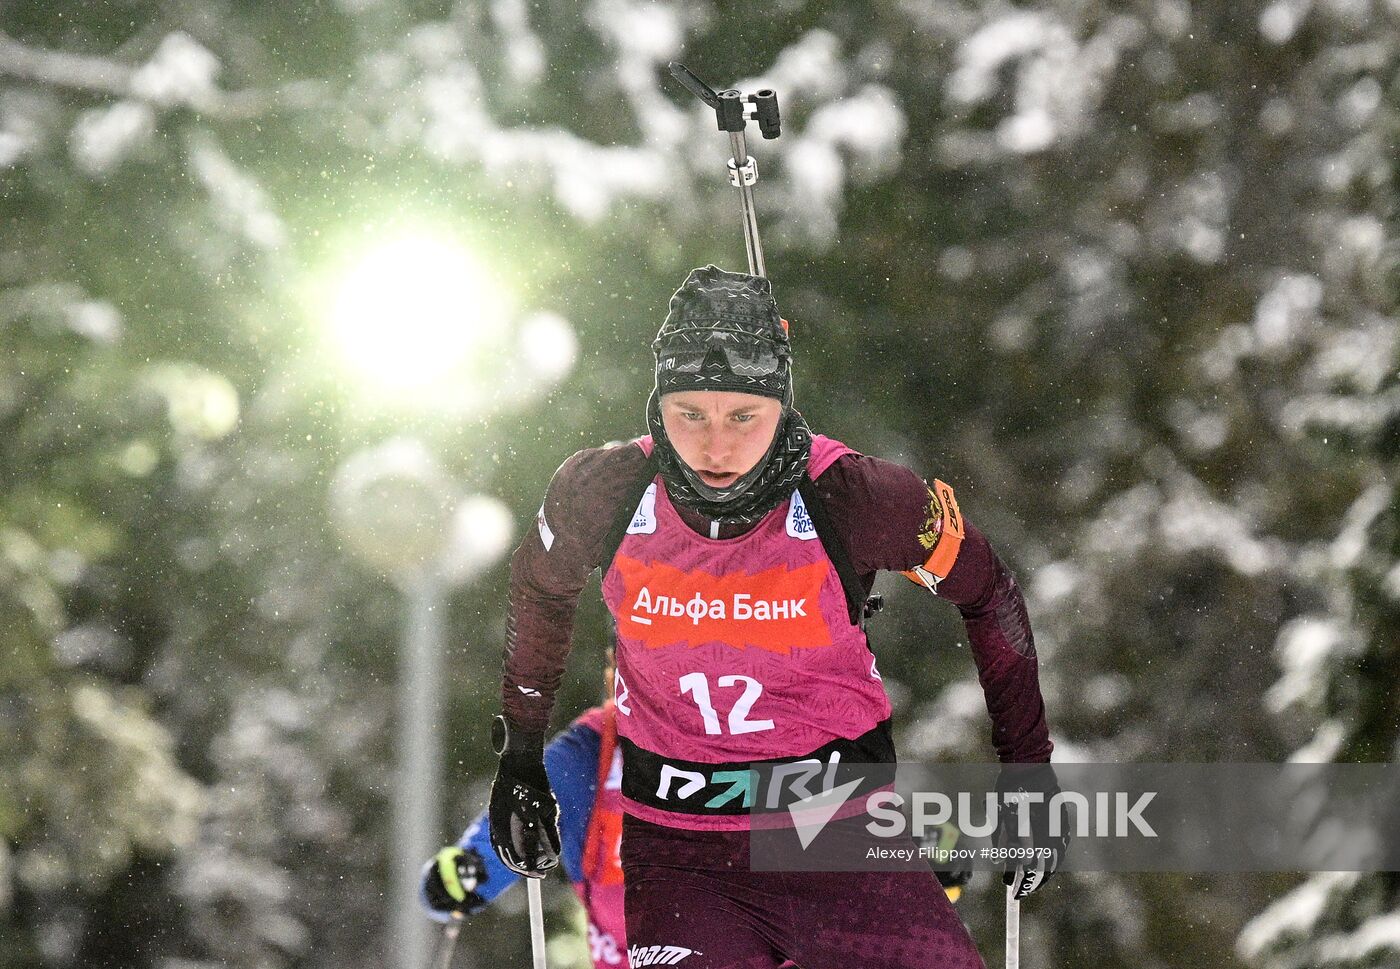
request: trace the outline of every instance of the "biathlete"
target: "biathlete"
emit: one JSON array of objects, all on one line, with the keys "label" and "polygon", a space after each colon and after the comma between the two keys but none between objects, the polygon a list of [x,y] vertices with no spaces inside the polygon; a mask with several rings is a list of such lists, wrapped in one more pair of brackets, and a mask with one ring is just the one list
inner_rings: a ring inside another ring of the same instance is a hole
[{"label": "biathlete", "polygon": [[[595,969],[628,969],[619,850],[623,812],[620,795],[622,760],[616,741],[616,708],[611,701],[583,713],[544,748],[545,769],[559,805],[560,858],[564,869],[584,909],[590,957]],[[503,865],[490,846],[488,813],[484,813],[473,820],[455,844],[442,848],[424,867],[419,898],[431,919],[445,923],[456,915],[469,916],[480,912],[521,877]],[[937,873],[950,898],[955,901],[971,873],[965,870]]]},{"label": "biathlete", "polygon": [[[621,848],[627,940],[632,965],[773,968],[788,958],[806,969],[981,967],[977,948],[930,870],[852,872],[752,871],[748,862],[750,814],[723,796],[754,762],[810,760],[892,765],[891,707],[863,629],[863,610],[876,573],[896,570],[957,607],[963,618],[991,718],[996,752],[1003,764],[1047,764],[1051,748],[1031,632],[1020,588],[980,532],[961,517],[951,487],[811,432],[793,405],[791,344],[766,278],[706,267],[693,271],[675,295],[653,345],[656,383],[645,410],[650,434],[629,445],[580,451],[556,471],[537,519],[512,558],[501,714],[492,728],[500,763],[490,800],[490,839],[502,862],[520,874],[539,877],[557,864],[560,842],[543,741],[569,650],[575,606],[591,570],[603,570],[602,593],[617,625],[616,730],[623,758]],[[1042,886],[1058,862],[1058,848],[1033,824],[1041,861],[1016,877],[1017,898]]]},{"label": "biathlete", "polygon": [[[558,801],[562,864],[585,910],[590,956],[595,969],[627,967],[623,912],[623,875],[618,855],[622,818],[620,786],[622,761],[617,745],[615,709],[611,702],[586,711],[549,743],[544,752],[545,769]],[[424,868],[421,898],[431,917],[444,923],[455,914],[470,915],[479,912],[521,877],[503,864],[491,847],[489,812],[471,822],[456,845],[444,847]]]}]

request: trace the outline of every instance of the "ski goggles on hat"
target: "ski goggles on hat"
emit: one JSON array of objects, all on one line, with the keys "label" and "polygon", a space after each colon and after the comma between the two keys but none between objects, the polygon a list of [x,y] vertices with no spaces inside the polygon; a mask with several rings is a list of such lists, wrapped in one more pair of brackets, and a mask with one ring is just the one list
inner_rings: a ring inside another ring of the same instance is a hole
[{"label": "ski goggles on hat", "polygon": [[658,356],[658,370],[663,373],[698,374],[705,368],[707,360],[737,375],[748,377],[764,377],[780,372],[788,354],[767,341],[756,341],[752,334],[740,331],[723,331],[711,330],[698,335],[674,335],[663,343],[659,340],[654,346]]}]

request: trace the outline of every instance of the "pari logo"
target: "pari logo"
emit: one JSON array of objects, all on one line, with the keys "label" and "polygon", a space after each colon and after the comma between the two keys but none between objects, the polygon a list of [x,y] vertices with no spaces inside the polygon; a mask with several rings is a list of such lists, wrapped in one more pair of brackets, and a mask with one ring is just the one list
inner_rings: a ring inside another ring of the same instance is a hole
[{"label": "pari logo", "polygon": [[[800,797],[789,809],[796,820],[801,811],[805,820],[798,820],[798,829],[810,819],[814,805],[821,807],[834,800],[831,810],[820,819],[823,825],[851,796],[863,780],[859,778],[833,789],[833,777],[841,759],[839,751],[831,751],[826,761],[810,758],[774,765],[767,776],[766,795],[762,797],[760,772],[752,768],[698,771],[663,763],[655,796],[660,801],[687,801],[690,808],[719,809],[733,803],[747,809],[760,804],[771,810],[778,808],[785,799],[790,802]],[[808,785],[824,772],[824,779],[817,795],[813,793]]]},{"label": "pari logo", "polygon": [[825,560],[794,569],[781,565],[752,574],[714,576],[702,571],[685,572],[663,563],[648,565],[620,554],[614,562],[623,580],[623,597],[618,609],[621,633],[651,649],[687,644],[691,646],[718,641],[740,649],[753,647],[788,656],[795,649],[831,646],[832,636],[820,606],[820,594],[831,569]]}]

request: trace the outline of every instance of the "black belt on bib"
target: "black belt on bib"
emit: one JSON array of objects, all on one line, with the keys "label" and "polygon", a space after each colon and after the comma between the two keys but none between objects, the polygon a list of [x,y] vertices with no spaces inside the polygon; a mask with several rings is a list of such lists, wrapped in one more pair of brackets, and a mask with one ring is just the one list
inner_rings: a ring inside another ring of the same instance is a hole
[{"label": "black belt on bib", "polygon": [[[807,754],[763,760],[717,763],[668,758],[638,746],[625,737],[617,738],[623,752],[622,795],[635,802],[671,813],[707,816],[728,816],[779,810],[831,786],[836,786],[859,777],[863,780],[850,796],[857,796],[893,783],[896,756],[888,718],[855,739],[836,738]],[[818,762],[807,767],[773,770],[806,761]],[[858,769],[855,765],[888,765],[879,771]]]}]

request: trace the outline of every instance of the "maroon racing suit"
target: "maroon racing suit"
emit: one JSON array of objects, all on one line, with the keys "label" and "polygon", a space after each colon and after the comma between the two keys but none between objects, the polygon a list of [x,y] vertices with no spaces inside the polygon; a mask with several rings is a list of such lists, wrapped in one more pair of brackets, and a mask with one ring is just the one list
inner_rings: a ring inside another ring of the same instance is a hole
[{"label": "maroon racing suit", "polygon": [[[701,824],[629,811],[624,820],[621,855],[625,875],[627,935],[634,964],[677,964],[692,969],[777,966],[787,957],[807,969],[888,966],[973,969],[983,963],[932,871],[843,873],[748,871],[748,830],[700,830]],[[878,571],[917,572],[937,595],[954,603],[963,617],[991,719],[997,756],[1004,762],[1048,762],[1051,750],[1025,603],[1014,579],[978,530],[960,520],[961,544],[942,544],[941,579],[930,582],[927,570],[952,493],[943,485],[944,503],[912,470],[843,449],[839,459],[815,471],[815,488],[828,524],[867,593]],[[609,532],[638,494],[638,483],[650,468],[643,447],[636,444],[584,451],[568,459],[551,482],[535,528],[529,531],[512,560],[503,703],[507,718],[521,728],[545,731],[567,657],[578,598],[593,568],[609,569]],[[689,509],[666,503],[678,513],[669,527],[690,529],[718,547],[764,525],[718,527]]]}]

